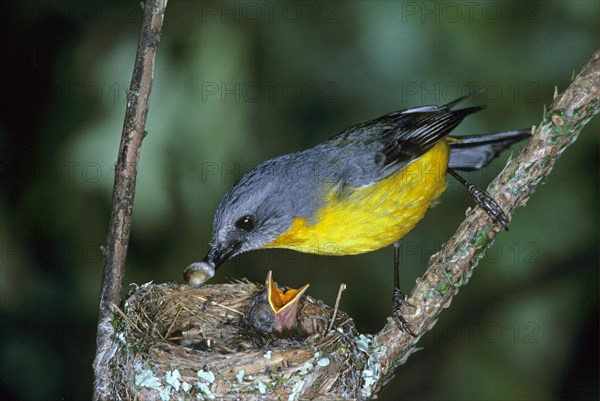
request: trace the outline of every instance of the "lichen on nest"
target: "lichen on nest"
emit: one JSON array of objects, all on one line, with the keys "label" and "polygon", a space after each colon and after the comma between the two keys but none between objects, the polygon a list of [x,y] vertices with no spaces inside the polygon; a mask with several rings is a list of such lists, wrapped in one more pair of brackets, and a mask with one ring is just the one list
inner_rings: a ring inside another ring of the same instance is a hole
[{"label": "lichen on nest", "polygon": [[244,320],[244,314],[251,300],[262,290],[262,286],[244,280],[225,284],[208,285],[198,288],[176,284],[149,284],[134,286],[121,308],[115,308],[114,321],[118,339],[118,348],[110,363],[116,376],[114,392],[115,399],[163,400],[174,399],[287,399],[333,397],[337,399],[360,399],[360,389],[363,384],[360,367],[368,365],[369,355],[357,343],[359,337],[352,320],[343,311],[337,311],[332,329],[328,331],[334,309],[307,295],[300,302],[298,316],[298,330],[283,337],[255,333]]}]

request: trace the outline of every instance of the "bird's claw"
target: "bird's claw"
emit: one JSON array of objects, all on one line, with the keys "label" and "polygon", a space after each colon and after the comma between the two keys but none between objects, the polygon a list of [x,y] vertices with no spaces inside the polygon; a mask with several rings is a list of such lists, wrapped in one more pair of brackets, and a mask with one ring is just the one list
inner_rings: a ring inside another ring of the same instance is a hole
[{"label": "bird's claw", "polygon": [[402,331],[409,334],[413,337],[418,336],[411,330],[410,326],[404,317],[401,312],[401,308],[405,306],[413,307],[406,299],[405,295],[401,291],[399,288],[394,288],[393,293],[392,299],[393,303],[393,308],[392,317],[395,322]]}]

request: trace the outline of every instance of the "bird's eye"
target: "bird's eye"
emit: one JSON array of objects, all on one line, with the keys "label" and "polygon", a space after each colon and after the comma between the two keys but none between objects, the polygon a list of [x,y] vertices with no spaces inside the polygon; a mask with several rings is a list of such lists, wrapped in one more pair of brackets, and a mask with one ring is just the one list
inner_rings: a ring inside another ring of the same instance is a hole
[{"label": "bird's eye", "polygon": [[271,315],[272,315],[266,307],[263,307],[258,317],[258,323],[261,325],[265,325],[271,321]]},{"label": "bird's eye", "polygon": [[250,231],[254,229],[254,221],[252,217],[247,215],[242,217],[235,222],[235,227],[242,230],[246,231]]}]

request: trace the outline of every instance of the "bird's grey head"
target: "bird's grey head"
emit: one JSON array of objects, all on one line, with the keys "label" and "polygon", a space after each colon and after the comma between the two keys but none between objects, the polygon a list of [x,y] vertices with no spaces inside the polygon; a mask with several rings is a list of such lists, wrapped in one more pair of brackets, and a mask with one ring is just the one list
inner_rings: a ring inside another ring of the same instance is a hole
[{"label": "bird's grey head", "polygon": [[227,193],[221,201],[214,216],[212,238],[209,252],[203,261],[213,265],[217,268],[228,259],[238,254],[252,250],[259,249],[272,242],[279,236],[288,230],[295,214],[293,207],[292,195],[283,189],[286,185],[281,185],[281,181],[272,175],[273,171],[273,160],[262,164],[245,174]]}]

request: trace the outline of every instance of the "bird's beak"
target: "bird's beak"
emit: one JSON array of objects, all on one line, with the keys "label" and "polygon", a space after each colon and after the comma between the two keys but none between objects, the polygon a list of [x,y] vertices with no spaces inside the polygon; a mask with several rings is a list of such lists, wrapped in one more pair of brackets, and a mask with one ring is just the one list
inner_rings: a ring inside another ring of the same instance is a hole
[{"label": "bird's beak", "polygon": [[217,246],[212,246],[210,250],[203,260],[202,262],[195,262],[186,267],[183,274],[186,282],[191,285],[196,286],[200,286],[213,277],[217,269],[237,251],[238,247],[234,246],[223,247]]},{"label": "bird's beak", "polygon": [[296,324],[296,318],[298,310],[299,300],[310,285],[308,284],[298,289],[291,289],[284,292],[281,290],[273,280],[271,271],[269,271],[266,281],[267,294],[267,298],[270,306],[275,315],[275,330],[280,331],[294,328]]},{"label": "bird's beak", "polygon": [[218,245],[213,245],[203,260],[203,262],[211,264],[214,268],[216,270],[226,261],[237,251],[238,247],[232,245],[223,247]]}]

